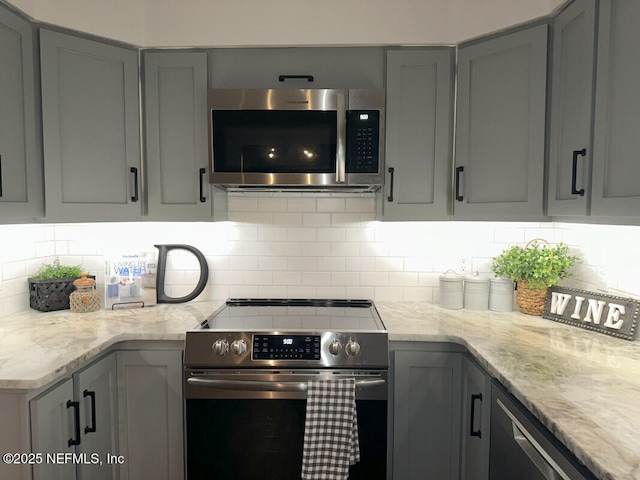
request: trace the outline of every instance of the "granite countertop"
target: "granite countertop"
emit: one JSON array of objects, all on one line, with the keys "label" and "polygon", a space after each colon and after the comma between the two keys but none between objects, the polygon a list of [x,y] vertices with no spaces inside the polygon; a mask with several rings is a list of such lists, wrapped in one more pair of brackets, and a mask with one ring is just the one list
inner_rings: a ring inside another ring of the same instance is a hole
[{"label": "granite countertop", "polygon": [[[453,342],[463,345],[491,375],[498,379],[582,461],[601,479],[640,479],[640,341],[630,342],[544,319],[517,313],[477,312],[465,310],[447,310],[429,303],[375,303],[393,341]],[[172,305],[164,304],[151,308],[74,314],[68,310],[48,313],[29,311],[0,320],[0,390],[37,390],[71,372],[96,355],[120,342],[134,340],[184,340],[186,330],[194,328],[224,302],[214,301]]]}]

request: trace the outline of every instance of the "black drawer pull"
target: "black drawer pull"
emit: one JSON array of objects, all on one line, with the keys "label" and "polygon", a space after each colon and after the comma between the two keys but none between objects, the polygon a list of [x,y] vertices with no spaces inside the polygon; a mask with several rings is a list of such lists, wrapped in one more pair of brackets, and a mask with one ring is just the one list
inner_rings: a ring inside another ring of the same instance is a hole
[{"label": "black drawer pull", "polygon": [[474,430],[475,416],[475,404],[476,400],[480,400],[482,403],[482,393],[476,394],[471,394],[471,401],[470,424],[470,431],[469,435],[472,437],[477,437],[481,438],[481,429]]},{"label": "black drawer pull", "polygon": [[3,191],[2,172],[2,157],[0,154],[0,197],[4,196],[3,195]]},{"label": "black drawer pull", "polygon": [[203,177],[206,173],[206,169],[204,168],[200,168],[199,171],[200,176],[199,180],[200,192],[200,200],[201,204],[206,202],[206,198],[204,195],[204,186]]},{"label": "black drawer pull", "polygon": [[463,197],[460,193],[460,175],[464,170],[464,166],[460,166],[455,168],[455,195],[456,201],[463,201]]},{"label": "black drawer pull", "polygon": [[129,172],[133,173],[134,177],[134,194],[131,198],[132,203],[133,202],[137,202],[139,199],[139,195],[138,174],[138,168],[136,167],[131,167]]},{"label": "black drawer pull", "polygon": [[585,190],[583,189],[577,190],[577,166],[578,156],[586,156],[586,149],[583,148],[582,150],[577,150],[573,151],[572,164],[572,178],[571,193],[574,195],[584,196]]},{"label": "black drawer pull", "polygon": [[68,439],[68,445],[69,447],[77,445],[80,445],[80,429],[79,406],[79,402],[75,402],[68,399],[66,406],[67,409],[74,408],[74,428],[75,438]]},{"label": "black drawer pull", "polygon": [[390,174],[390,193],[386,200],[389,202],[393,202],[394,200],[394,171],[395,171],[394,167],[390,167],[389,166],[388,171]]},{"label": "black drawer pull", "polygon": [[313,82],[315,80],[314,79],[313,75],[279,75],[279,80],[280,82],[284,82],[285,80],[294,79],[305,79],[309,82]]},{"label": "black drawer pull", "polygon": [[84,432],[85,434],[90,433],[96,433],[96,395],[94,391],[89,391],[85,389],[83,393],[83,398],[90,397],[91,405],[91,421],[92,425],[91,427],[87,426],[85,427]]}]

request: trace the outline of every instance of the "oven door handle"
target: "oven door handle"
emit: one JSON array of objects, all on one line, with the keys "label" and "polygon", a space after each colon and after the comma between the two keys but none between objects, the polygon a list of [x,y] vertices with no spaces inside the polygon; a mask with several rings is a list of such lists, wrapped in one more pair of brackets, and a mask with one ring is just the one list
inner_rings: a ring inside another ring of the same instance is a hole
[{"label": "oven door handle", "polygon": [[[207,378],[191,377],[187,379],[187,383],[194,386],[217,389],[251,391],[270,391],[293,392],[303,392],[308,390],[308,383],[305,381],[249,380],[206,379]],[[366,388],[381,385],[386,383],[386,379],[364,379],[355,381],[356,388]]]}]

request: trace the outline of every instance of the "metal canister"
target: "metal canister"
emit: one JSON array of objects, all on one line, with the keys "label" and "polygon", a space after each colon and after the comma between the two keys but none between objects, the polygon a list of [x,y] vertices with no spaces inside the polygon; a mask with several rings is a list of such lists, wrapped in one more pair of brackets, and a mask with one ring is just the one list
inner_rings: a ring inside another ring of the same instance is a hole
[{"label": "metal canister", "polygon": [[464,305],[463,288],[463,276],[459,275],[454,270],[448,270],[448,271],[439,276],[439,282],[440,290],[439,294],[441,307],[451,309],[462,309]]},{"label": "metal canister", "polygon": [[513,283],[509,277],[494,277],[490,279],[489,300],[489,310],[500,312],[509,312],[513,310],[513,303],[514,287]]},{"label": "metal canister", "polygon": [[481,276],[476,271],[476,274],[467,276],[464,279],[464,308],[471,310],[487,310],[489,299],[489,280],[487,277]]}]

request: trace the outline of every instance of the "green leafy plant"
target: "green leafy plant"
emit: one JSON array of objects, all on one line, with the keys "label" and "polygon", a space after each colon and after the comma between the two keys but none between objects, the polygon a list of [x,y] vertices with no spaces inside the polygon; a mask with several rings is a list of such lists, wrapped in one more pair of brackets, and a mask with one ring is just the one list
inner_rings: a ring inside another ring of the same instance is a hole
[{"label": "green leafy plant", "polygon": [[69,266],[61,264],[59,258],[56,258],[52,264],[43,264],[35,275],[30,278],[36,279],[54,279],[74,277],[80,277],[82,270],[81,266]]},{"label": "green leafy plant", "polygon": [[570,276],[570,269],[579,258],[569,254],[569,247],[560,242],[556,248],[545,243],[542,247],[537,239],[528,243],[525,247],[515,246],[503,251],[500,255],[493,260],[492,269],[496,276],[508,276],[514,282],[527,280],[531,289],[540,290],[557,284],[560,279]]}]

